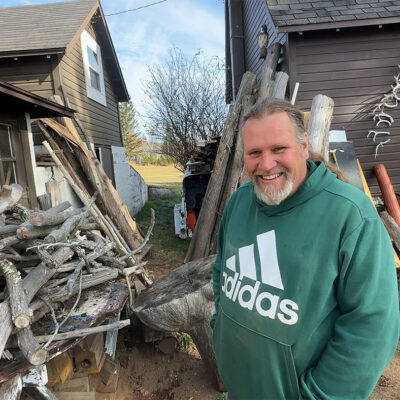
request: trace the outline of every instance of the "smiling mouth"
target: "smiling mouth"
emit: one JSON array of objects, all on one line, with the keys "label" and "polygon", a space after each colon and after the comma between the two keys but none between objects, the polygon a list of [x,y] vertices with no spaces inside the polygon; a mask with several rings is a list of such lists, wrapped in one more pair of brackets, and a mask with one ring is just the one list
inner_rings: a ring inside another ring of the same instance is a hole
[{"label": "smiling mouth", "polygon": [[258,179],[259,178],[263,179],[261,180],[272,181],[278,178],[283,175],[283,172],[280,172],[280,173],[268,175],[258,175]]}]

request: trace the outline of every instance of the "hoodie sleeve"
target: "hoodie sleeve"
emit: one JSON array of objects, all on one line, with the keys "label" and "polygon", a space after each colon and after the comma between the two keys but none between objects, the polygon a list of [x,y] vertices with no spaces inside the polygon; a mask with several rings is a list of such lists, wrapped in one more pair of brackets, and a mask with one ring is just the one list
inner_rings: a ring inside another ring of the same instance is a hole
[{"label": "hoodie sleeve", "polygon": [[398,342],[398,318],[399,314],[397,282],[394,264],[393,249],[387,233],[379,218],[365,218],[357,228],[344,238],[339,255],[340,269],[337,285],[337,295],[338,307],[341,314],[336,321],[334,335],[328,343],[318,363],[303,374],[299,380],[302,399],[313,400],[356,400],[367,399],[377,382],[381,374],[392,358]]}]

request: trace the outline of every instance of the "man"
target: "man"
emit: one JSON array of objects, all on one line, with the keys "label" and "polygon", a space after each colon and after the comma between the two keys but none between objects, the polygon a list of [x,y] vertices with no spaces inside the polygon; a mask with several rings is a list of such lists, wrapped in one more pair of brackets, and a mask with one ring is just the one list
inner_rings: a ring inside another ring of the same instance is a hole
[{"label": "man", "polygon": [[243,129],[244,163],[251,181],[240,187],[226,206],[219,230],[217,258],[214,267],[214,287],[216,314],[212,321],[214,347],[220,375],[231,397],[236,400],[286,400],[290,399],[347,400],[367,399],[395,350],[398,338],[398,296],[392,246],[387,233],[369,199],[358,189],[342,181],[321,162],[310,162],[307,137],[301,112],[285,101],[264,102],[254,105],[246,117]]}]

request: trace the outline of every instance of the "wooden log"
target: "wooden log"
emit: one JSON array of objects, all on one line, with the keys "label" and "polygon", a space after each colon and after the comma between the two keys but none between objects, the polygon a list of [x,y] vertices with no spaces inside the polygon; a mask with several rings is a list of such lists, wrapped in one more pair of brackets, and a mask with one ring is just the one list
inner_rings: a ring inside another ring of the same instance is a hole
[{"label": "wooden log", "polygon": [[0,384],[0,399],[5,400],[19,400],[22,390],[22,380],[20,375],[17,375],[2,384]]},{"label": "wooden log", "polygon": [[[42,262],[29,273],[22,281],[22,282],[28,305],[39,289],[56,273],[56,269],[47,268],[44,262]],[[7,299],[0,304],[0,355],[2,353],[13,328],[13,324],[11,316],[9,299]],[[57,250],[52,256],[54,260],[57,264],[62,264],[74,254],[72,250],[66,246]]]},{"label": "wooden log", "polygon": [[[60,333],[54,336],[54,341],[64,340],[73,338],[77,338],[94,334],[111,331],[118,330],[130,325],[130,319],[121,321],[117,321],[106,325],[104,325],[82,329],[74,329],[73,331]],[[44,343],[48,341],[53,335],[41,335],[39,336],[35,336],[35,340],[40,343]]]},{"label": "wooden log", "polygon": [[326,96],[319,94],[313,98],[310,118],[308,126],[308,137],[310,150],[322,154],[325,160],[329,160],[329,133],[331,121],[333,113],[334,103],[332,99]]},{"label": "wooden log", "polygon": [[186,256],[185,261],[189,261],[209,255],[210,245],[210,240],[215,223],[216,215],[218,208],[221,194],[220,190],[223,185],[228,161],[230,156],[232,145],[234,142],[237,131],[243,99],[252,92],[256,77],[252,72],[246,72],[243,77],[235,103],[230,107],[223,131],[214,165],[213,171],[210,178],[196,225]]},{"label": "wooden log", "polygon": [[258,101],[272,96],[274,85],[274,81],[273,79],[276,71],[277,65],[281,50],[281,43],[276,42],[270,46],[269,46],[266,59],[264,65],[261,77],[260,84],[258,92]]},{"label": "wooden log", "polygon": [[165,332],[186,332],[191,336],[207,368],[213,375],[220,389],[223,389],[223,385],[219,377],[211,339],[212,332],[209,323],[211,317],[215,310],[213,298],[212,283],[212,267],[215,260],[215,256],[208,257],[190,262],[177,268],[157,281],[149,288],[140,293],[135,300],[132,310],[144,324],[155,330]]},{"label": "wooden log", "polygon": [[29,224],[25,225],[22,225],[17,229],[16,234],[17,237],[22,240],[34,239],[38,238],[42,238],[48,235],[54,230],[58,227],[58,225],[54,226],[36,226]]},{"label": "wooden log", "polygon": [[0,192],[0,214],[12,208],[20,199],[23,193],[23,189],[21,185],[17,184],[13,184],[9,185],[3,185]]},{"label": "wooden log", "polygon": [[19,347],[23,354],[30,364],[37,366],[42,364],[46,361],[47,357],[47,350],[43,349],[35,339],[31,330],[30,326],[17,330],[17,338]]},{"label": "wooden log", "polygon": [[45,237],[45,243],[57,243],[65,241],[69,236],[72,231],[76,228],[81,219],[81,213],[77,215],[74,215],[65,220],[61,226],[57,229],[55,229]]},{"label": "wooden log", "polygon": [[392,241],[396,247],[399,252],[400,250],[400,227],[396,222],[389,214],[388,212],[384,211],[380,213],[380,216],[387,230]]},{"label": "wooden log", "polygon": [[20,239],[15,235],[1,239],[0,242],[0,249],[3,249],[7,247],[12,246],[20,242]]},{"label": "wooden log", "polygon": [[30,218],[29,222],[33,225],[38,227],[43,226],[52,226],[61,224],[65,221],[72,216],[79,215],[82,211],[82,209],[67,209],[69,210],[62,211],[55,214],[49,214],[45,215],[44,212],[32,212]]},{"label": "wooden log", "polygon": [[243,157],[243,149],[242,136],[241,134],[244,122],[244,115],[248,112],[255,102],[255,98],[252,94],[244,97],[239,126],[239,133],[237,136],[235,151],[232,158],[231,166],[227,173],[228,174],[222,193],[222,197],[219,206],[216,220],[210,241],[210,253],[216,253],[217,237],[219,224],[222,217],[223,211],[227,203],[231,196],[238,187],[240,179],[244,168]]},{"label": "wooden log", "polygon": [[14,264],[8,260],[0,259],[0,269],[2,270],[6,280],[9,297],[11,313],[12,320],[16,328],[27,328],[30,324],[30,314],[29,312],[25,294],[23,290],[21,274],[16,268]]},{"label": "wooden log", "polygon": [[0,235],[8,235],[16,233],[17,229],[18,229],[19,225],[5,225],[0,227]]},{"label": "wooden log", "polygon": [[274,85],[272,95],[273,98],[281,99],[285,99],[286,91],[289,78],[288,74],[282,71],[278,71],[275,75]]}]

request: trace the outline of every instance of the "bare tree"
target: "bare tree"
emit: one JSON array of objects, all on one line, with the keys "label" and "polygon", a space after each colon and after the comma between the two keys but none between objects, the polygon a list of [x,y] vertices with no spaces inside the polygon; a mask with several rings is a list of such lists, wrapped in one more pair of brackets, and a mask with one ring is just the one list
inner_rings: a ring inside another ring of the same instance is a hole
[{"label": "bare tree", "polygon": [[146,116],[148,133],[154,138],[163,142],[162,149],[163,153],[174,158],[177,169],[184,170],[186,164],[194,150],[196,142],[200,140],[205,140],[221,134],[227,110],[224,99],[224,67],[218,59],[207,59],[199,52],[190,58],[184,55],[181,50],[175,48],[170,50],[168,59],[163,63],[150,68],[151,79],[145,86],[145,91],[149,98],[147,105]]}]

